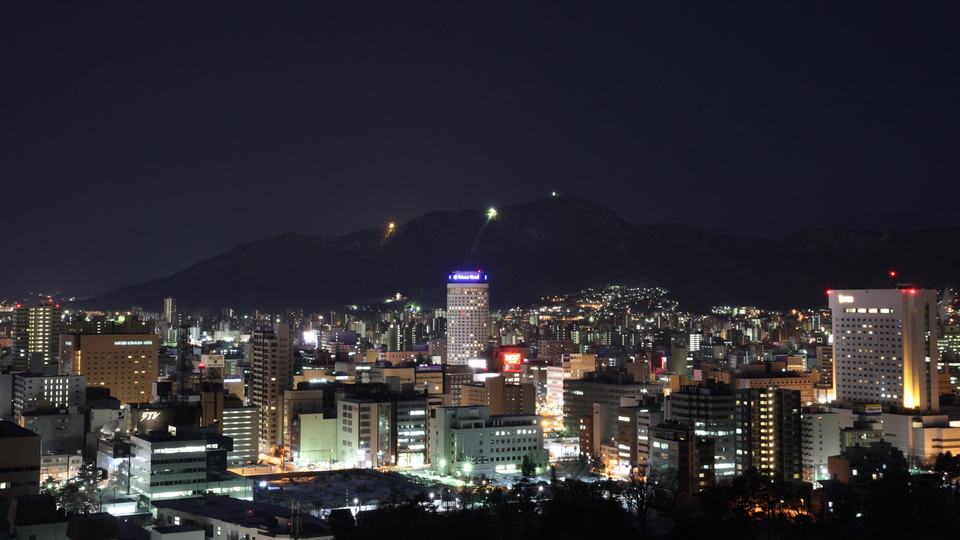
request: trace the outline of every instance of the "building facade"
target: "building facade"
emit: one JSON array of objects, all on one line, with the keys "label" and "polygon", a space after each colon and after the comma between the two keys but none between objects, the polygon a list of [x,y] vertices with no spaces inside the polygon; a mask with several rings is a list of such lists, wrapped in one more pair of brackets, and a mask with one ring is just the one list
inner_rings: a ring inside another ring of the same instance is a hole
[{"label": "building facade", "polygon": [[736,451],[736,473],[742,473],[752,468],[765,475],[782,478],[786,481],[800,480],[802,476],[801,450],[802,446],[800,393],[796,391],[772,387],[759,389],[735,389]]},{"label": "building facade", "polygon": [[0,419],[0,456],[4,456],[0,468],[0,515],[6,516],[14,496],[38,495],[40,491],[41,447],[41,437],[36,433],[11,422]]},{"label": "building facade", "polygon": [[830,412],[803,412],[801,416],[802,444],[802,479],[806,482],[815,482],[820,480],[829,479],[828,472],[828,457],[840,454],[841,450],[840,443],[841,415]]},{"label": "building facade", "polygon": [[59,355],[59,337],[62,326],[62,308],[52,301],[46,301],[37,306],[16,305],[14,316],[14,339],[12,348],[14,359],[12,367],[16,372],[28,370],[39,373],[44,372],[44,366],[51,374],[56,373]]},{"label": "building facade", "polygon": [[540,473],[549,468],[549,452],[544,448],[541,417],[537,415],[514,415],[492,416],[488,407],[439,407],[431,411],[429,446],[431,458],[431,469],[442,474],[465,476],[469,477],[484,474],[520,472],[525,457]]},{"label": "building facade", "polygon": [[219,434],[217,428],[197,428],[193,426],[171,426],[168,433],[158,433],[130,436],[130,491],[140,495],[142,504],[148,506],[150,501],[188,497],[208,491],[241,499],[252,500],[253,480],[226,471],[227,453],[232,448],[232,439]]},{"label": "building facade", "polygon": [[899,409],[918,410],[922,413],[936,413],[939,409],[937,322],[937,304],[936,291],[925,289],[898,289],[848,290],[832,290],[830,296],[830,306],[833,316],[836,399],[843,402],[875,403]]},{"label": "building facade", "polygon": [[602,371],[586,373],[584,379],[566,379],[563,384],[563,418],[565,431],[570,434],[576,434],[579,430],[579,417],[592,414],[595,404],[607,405],[609,413],[603,420],[607,424],[602,429],[604,433],[615,434],[617,430],[615,410],[621,406],[621,397],[635,397],[644,402],[648,396],[653,401],[658,395],[662,397],[663,387],[657,384],[639,383],[629,374]]},{"label": "building facade", "polygon": [[29,373],[16,375],[14,379],[14,389],[13,408],[15,416],[19,416],[21,412],[37,410],[64,409],[71,407],[81,407],[85,405],[86,385],[86,380],[83,375],[49,376]]},{"label": "building facade", "polygon": [[447,291],[447,363],[454,365],[466,365],[468,360],[479,358],[486,348],[490,322],[488,276],[481,272],[466,272],[456,271],[448,276]]},{"label": "building facade", "polygon": [[292,387],[294,375],[293,348],[293,336],[287,324],[276,324],[273,329],[255,331],[251,340],[252,355],[251,362],[253,372],[251,401],[259,410],[259,452],[270,454],[283,445],[283,421],[282,398],[284,391]]},{"label": "building facade", "polygon": [[720,476],[734,475],[736,463],[734,404],[733,386],[720,383],[705,386],[681,385],[678,391],[670,394],[667,404],[667,419],[690,424],[698,437],[709,437],[714,439],[716,474]]},{"label": "building facade", "polygon": [[60,339],[60,375],[85,375],[87,387],[100,387],[110,389],[111,394],[124,404],[154,401],[153,383],[157,382],[159,373],[159,349],[158,336],[154,334],[61,334]]}]

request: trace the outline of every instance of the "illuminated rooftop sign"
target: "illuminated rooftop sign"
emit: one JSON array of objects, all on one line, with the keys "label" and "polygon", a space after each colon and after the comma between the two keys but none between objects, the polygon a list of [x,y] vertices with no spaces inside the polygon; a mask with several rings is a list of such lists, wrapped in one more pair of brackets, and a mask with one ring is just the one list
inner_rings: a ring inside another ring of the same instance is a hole
[{"label": "illuminated rooftop sign", "polygon": [[488,276],[479,270],[475,272],[470,272],[456,271],[448,276],[448,281],[452,283],[457,283],[466,282],[470,283],[487,282]]},{"label": "illuminated rooftop sign", "polygon": [[838,298],[838,302],[841,303],[852,303],[854,302],[854,298],[855,297],[851,296],[840,295]]}]

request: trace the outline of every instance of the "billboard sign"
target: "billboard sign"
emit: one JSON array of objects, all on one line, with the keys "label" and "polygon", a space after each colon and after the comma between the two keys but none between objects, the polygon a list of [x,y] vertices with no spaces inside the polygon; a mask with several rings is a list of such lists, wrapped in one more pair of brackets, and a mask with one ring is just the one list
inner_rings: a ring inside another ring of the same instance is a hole
[{"label": "billboard sign", "polygon": [[224,367],[225,357],[224,355],[218,355],[206,354],[201,356],[201,363],[205,365],[205,367],[209,368],[213,367],[216,368],[220,368]]}]

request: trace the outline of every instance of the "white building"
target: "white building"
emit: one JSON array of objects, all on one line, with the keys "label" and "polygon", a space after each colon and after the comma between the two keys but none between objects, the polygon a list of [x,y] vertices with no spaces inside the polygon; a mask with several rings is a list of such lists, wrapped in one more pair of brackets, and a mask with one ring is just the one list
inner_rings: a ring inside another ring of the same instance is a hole
[{"label": "white building", "polygon": [[569,369],[565,369],[561,366],[547,366],[546,401],[546,406],[549,411],[553,413],[558,413],[562,412],[563,406],[563,381],[571,376]]},{"label": "white building", "polygon": [[439,407],[432,410],[429,426],[431,469],[442,474],[461,474],[467,476],[497,473],[519,473],[525,456],[541,473],[549,466],[549,454],[545,447],[540,415],[490,415],[490,408],[485,406]]},{"label": "white building", "polygon": [[802,448],[801,456],[803,480],[807,483],[829,478],[827,470],[829,456],[838,456],[841,452],[840,437],[842,415],[834,412],[817,412],[813,413],[802,413],[801,418]]},{"label": "white building", "polygon": [[428,397],[419,395],[399,396],[395,399],[353,396],[341,398],[337,406],[337,429],[336,434],[338,445],[337,459],[347,467],[368,468],[397,465],[402,466],[422,466],[426,461]]},{"label": "white building", "polygon": [[881,289],[877,290],[832,290],[830,296],[830,305],[833,315],[835,380],[837,400],[843,402],[874,403],[894,407],[935,413],[939,410],[937,360],[937,304],[935,291],[922,289]]},{"label": "white building", "polygon": [[223,412],[223,422],[222,426],[223,434],[233,440],[233,448],[227,455],[229,467],[241,467],[246,464],[255,462],[259,459],[258,446],[258,427],[259,419],[258,408],[251,406],[243,406],[239,407],[224,407]]},{"label": "white building", "polygon": [[226,470],[226,455],[232,445],[231,438],[219,435],[217,428],[197,428],[193,426],[170,426],[168,433],[131,436],[130,491],[139,494],[145,502],[194,496],[208,491],[241,499],[253,500],[253,480],[237,475]]},{"label": "white building", "polygon": [[468,360],[478,358],[481,352],[486,348],[489,331],[489,303],[488,276],[480,271],[472,272],[455,271],[448,276],[447,293],[447,363],[454,365],[466,365]]},{"label": "white building", "polygon": [[938,454],[950,452],[954,455],[960,454],[960,420],[952,420],[946,415],[933,415],[919,416],[882,413],[883,437],[884,441],[890,443],[908,457],[908,463],[913,467],[923,464],[931,464]]}]

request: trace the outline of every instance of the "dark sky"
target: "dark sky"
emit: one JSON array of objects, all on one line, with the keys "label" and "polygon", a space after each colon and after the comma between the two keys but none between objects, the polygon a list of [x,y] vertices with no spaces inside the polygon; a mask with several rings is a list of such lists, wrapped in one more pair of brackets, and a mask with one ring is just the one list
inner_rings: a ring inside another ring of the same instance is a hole
[{"label": "dark sky", "polygon": [[902,230],[960,224],[960,3],[952,1],[791,3],[661,2],[444,2],[312,2],[283,8],[274,3],[192,2],[0,3],[0,173],[5,231],[0,269],[0,297],[26,291],[102,292],[168,274],[239,244],[291,231],[331,237],[436,210],[514,204],[562,190],[604,204],[632,223],[679,222],[712,231],[776,238],[813,226]]}]

